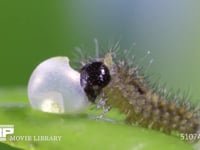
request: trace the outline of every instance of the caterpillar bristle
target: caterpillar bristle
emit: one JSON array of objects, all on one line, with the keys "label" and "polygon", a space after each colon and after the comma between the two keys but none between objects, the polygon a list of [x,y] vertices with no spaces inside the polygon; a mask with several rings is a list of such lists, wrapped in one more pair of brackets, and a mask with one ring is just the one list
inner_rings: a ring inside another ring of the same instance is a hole
[{"label": "caterpillar bristle", "polygon": [[[118,41],[114,46],[110,47],[108,51],[103,53],[105,54],[102,58],[84,59],[84,63],[82,63],[83,67],[86,64],[97,61],[103,62],[108,68],[110,73],[111,79],[108,85],[104,87],[96,99],[97,105],[99,105],[98,100],[100,101],[100,104],[104,110],[106,112],[112,108],[118,109],[121,113],[125,114],[125,122],[132,125],[136,125],[144,127],[161,131],[165,133],[170,134],[180,135],[181,133],[186,134],[200,134],[200,108],[190,103],[189,102],[188,94],[182,95],[180,91],[172,92],[173,90],[166,91],[166,84],[161,84],[159,79],[152,81],[152,76],[146,75],[146,71],[140,65],[136,65],[135,57],[130,61],[126,58],[130,58],[129,51],[120,51],[120,50]],[[97,56],[102,55],[99,51]],[[189,142],[195,141],[200,139],[195,139]],[[119,53],[120,59],[116,53]],[[147,56],[151,53],[148,51]]]},{"label": "caterpillar bristle", "polygon": [[[143,127],[150,128],[161,131],[167,133],[175,133],[173,132],[182,133],[189,133],[193,134],[199,132],[200,120],[198,113],[190,106],[186,103],[182,101],[182,104],[179,99],[176,102],[177,96],[173,99],[171,94],[167,95],[166,90],[159,87],[158,86],[156,90],[151,88],[146,82],[144,77],[139,75],[138,68],[128,66],[126,62],[122,61],[114,62],[112,58],[112,53],[109,52],[105,55],[104,62],[108,67],[110,71],[111,76],[111,80],[109,84],[104,88],[102,93],[104,93],[98,97],[103,97],[106,101],[105,105],[113,108],[117,108],[120,112],[126,115],[125,121],[130,124],[139,125]],[[157,92],[159,88],[160,92]]]}]

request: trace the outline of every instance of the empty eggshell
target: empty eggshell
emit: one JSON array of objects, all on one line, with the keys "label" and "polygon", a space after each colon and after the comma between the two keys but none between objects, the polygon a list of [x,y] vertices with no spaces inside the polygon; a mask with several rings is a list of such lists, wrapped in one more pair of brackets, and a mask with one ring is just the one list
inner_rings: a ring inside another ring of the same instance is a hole
[{"label": "empty eggshell", "polygon": [[84,91],[80,85],[80,74],[70,66],[68,57],[54,57],[49,59],[48,59],[39,64],[33,72],[30,78],[28,85],[28,95],[31,106],[36,109],[46,112],[55,113],[76,113],[81,112],[87,108],[90,103],[87,98]]}]

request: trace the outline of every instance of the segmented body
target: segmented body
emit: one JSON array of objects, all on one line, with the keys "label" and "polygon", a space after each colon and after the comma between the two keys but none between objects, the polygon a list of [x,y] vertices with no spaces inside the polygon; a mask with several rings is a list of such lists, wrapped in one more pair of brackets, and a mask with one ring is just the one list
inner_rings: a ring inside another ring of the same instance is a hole
[{"label": "segmented body", "polygon": [[103,89],[102,93],[104,99],[106,100],[105,105],[108,107],[116,108],[122,113],[126,114],[126,123],[133,124],[162,131],[166,133],[178,132],[179,133],[195,133],[199,132],[200,122],[199,114],[191,109],[187,106],[183,104],[176,104],[175,102],[167,100],[165,97],[160,96],[154,92],[151,88],[149,88],[145,81],[142,77],[138,75],[138,70],[133,68],[129,68],[124,62],[116,62],[118,63],[113,62],[111,53],[107,53],[104,59],[104,63],[108,66],[111,76],[111,80],[109,84]]}]

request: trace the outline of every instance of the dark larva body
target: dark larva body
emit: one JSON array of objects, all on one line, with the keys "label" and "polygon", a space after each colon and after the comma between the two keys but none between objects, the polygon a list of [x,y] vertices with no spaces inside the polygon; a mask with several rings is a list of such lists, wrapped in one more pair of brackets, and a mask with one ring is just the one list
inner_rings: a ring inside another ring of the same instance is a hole
[{"label": "dark larva body", "polygon": [[128,70],[121,71],[124,69],[118,67],[116,74],[112,74],[112,79],[109,85],[103,90],[105,97],[108,97],[106,104],[112,107],[117,108],[122,112],[126,114],[126,121],[131,124],[138,124],[144,127],[152,128],[154,129],[161,130],[168,133],[175,131],[182,133],[196,133],[199,127],[199,118],[195,116],[192,111],[187,109],[186,106],[178,106],[174,103],[170,102],[159,96],[149,89],[145,89],[145,83],[144,88],[145,90],[141,93],[137,86],[135,86],[132,80],[127,78],[131,75],[128,75]]},{"label": "dark larva body", "polygon": [[111,54],[108,53],[105,57],[104,62],[110,69],[111,76],[111,80],[109,84],[103,90],[103,94],[106,101],[106,105],[115,108],[119,109],[121,112],[126,114],[126,122],[132,124],[137,124],[144,127],[151,128],[162,131],[166,133],[178,132],[179,133],[195,133],[199,132],[200,122],[199,114],[183,104],[177,104],[174,102],[168,100],[161,96],[157,94],[147,86],[143,78],[138,75],[136,70],[128,67],[125,63],[121,62],[115,63],[113,62]]},{"label": "dark larva body", "polygon": [[115,108],[126,115],[126,122],[130,124],[136,125],[161,131],[167,133],[191,133],[189,134],[199,133],[200,124],[200,120],[199,113],[195,110],[193,108],[189,107],[183,103],[177,104],[176,102],[168,100],[167,98],[156,93],[145,81],[143,77],[139,75],[137,68],[129,67],[126,63],[122,61],[116,62],[113,61],[112,53],[108,52],[102,60],[103,63],[107,66],[110,73],[111,80],[108,85],[107,85],[98,92],[100,93],[97,98],[105,101],[103,108]]}]

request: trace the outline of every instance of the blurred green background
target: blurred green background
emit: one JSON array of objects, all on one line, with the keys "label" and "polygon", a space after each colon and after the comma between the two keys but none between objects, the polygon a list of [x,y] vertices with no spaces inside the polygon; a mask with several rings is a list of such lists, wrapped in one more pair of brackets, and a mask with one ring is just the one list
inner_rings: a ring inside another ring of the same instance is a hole
[{"label": "blurred green background", "polygon": [[180,89],[184,91],[191,91],[192,98],[198,100],[200,97],[199,91],[200,75],[199,67],[200,63],[200,30],[199,26],[200,22],[200,10],[199,12],[200,1],[174,0],[163,1],[155,0],[146,0],[142,1],[138,0],[133,1],[129,0],[84,0],[86,1],[79,0],[75,1],[71,0],[36,0],[32,1],[22,0],[0,0],[0,66],[1,70],[0,79],[0,86],[12,86],[27,85],[28,80],[31,73],[38,63],[50,57],[60,55],[66,55],[73,59],[74,49],[78,46],[83,46],[87,50],[94,50],[93,38],[99,38],[100,47],[106,48],[106,44],[108,40],[115,41],[121,39],[120,43],[122,48],[129,48],[133,43],[136,44],[133,48],[133,54],[139,58],[145,55],[146,51],[151,51],[151,56],[154,60],[151,70],[156,76],[160,77],[162,81],[167,83],[167,87],[175,89]]},{"label": "blurred green background", "polygon": [[[131,48],[132,53],[140,63],[145,62],[148,66],[148,62],[152,59],[154,60],[149,70],[150,74],[153,74],[155,80],[159,78],[162,83],[166,83],[167,88],[175,92],[179,90],[190,93],[192,101],[199,103],[200,97],[199,79],[200,75],[200,9],[199,11],[200,1],[176,0],[161,1],[157,0],[74,0],[36,0],[32,1],[24,0],[0,0],[0,104],[0,124],[14,124],[16,128],[16,135],[53,134],[63,135],[63,139],[59,144],[53,143],[29,143],[22,141],[13,145],[16,146],[35,149],[55,148],[64,149],[68,146],[77,149],[88,149],[88,146],[98,149],[117,149],[128,149],[132,148],[151,149],[159,148],[166,149],[175,149],[179,148],[192,149],[192,145],[187,144],[175,137],[166,135],[156,131],[146,130],[142,128],[132,127],[122,124],[113,124],[109,122],[99,121],[88,119],[88,115],[74,116],[51,115],[39,112],[33,110],[27,106],[28,100],[25,88],[33,69],[42,61],[50,57],[61,55],[67,55],[72,61],[75,56],[75,47],[82,47],[84,50],[94,52],[94,38],[99,39],[100,50],[104,50],[108,48],[109,42],[114,43],[120,39],[120,45],[122,50]],[[7,149],[4,144],[0,143],[0,149]],[[149,50],[151,52],[148,58],[144,58]],[[119,112],[114,115],[119,117]],[[118,136],[119,132],[121,137]]]}]

